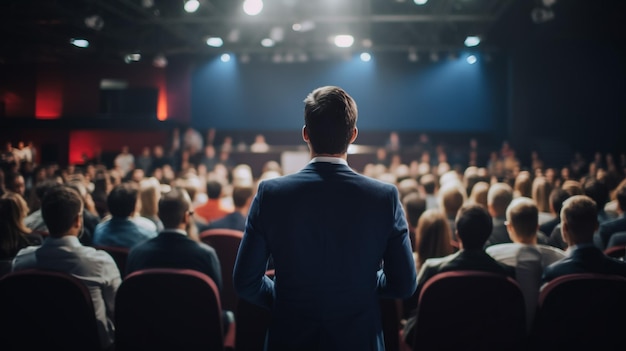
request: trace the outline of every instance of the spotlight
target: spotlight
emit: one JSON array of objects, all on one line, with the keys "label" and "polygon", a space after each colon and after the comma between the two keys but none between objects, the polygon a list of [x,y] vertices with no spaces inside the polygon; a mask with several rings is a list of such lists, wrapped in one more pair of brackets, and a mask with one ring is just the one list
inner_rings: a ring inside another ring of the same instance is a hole
[{"label": "spotlight", "polygon": [[97,15],[91,15],[93,16],[89,16],[84,19],[84,22],[87,27],[95,30],[98,31],[102,29],[104,25],[104,20],[101,16]]},{"label": "spotlight", "polygon": [[246,14],[250,16],[254,16],[259,14],[262,10],[264,5],[262,0],[245,0],[243,3],[243,9]]},{"label": "spotlight", "polygon": [[218,37],[210,37],[206,40],[206,44],[209,46],[214,47],[220,47],[223,45],[223,41],[222,38]]},{"label": "spotlight", "polygon": [[334,42],[337,47],[345,48],[350,47],[353,45],[354,41],[354,37],[350,35],[338,35],[334,38]]},{"label": "spotlight", "polygon": [[85,48],[89,47],[89,41],[84,39],[80,39],[72,38],[70,41],[71,44],[77,47],[81,48]]},{"label": "spotlight", "polygon": [[272,47],[276,44],[275,43],[272,39],[268,38],[264,38],[261,42],[261,45],[264,47],[268,47],[266,48]]},{"label": "spotlight", "polygon": [[471,64],[475,64],[477,61],[477,57],[474,55],[469,55],[466,60],[467,62],[467,63]]},{"label": "spotlight", "polygon": [[124,61],[127,63],[137,62],[141,60],[141,54],[139,53],[130,53],[132,54],[128,54],[124,57]]},{"label": "spotlight", "polygon": [[184,4],[184,10],[189,13],[193,13],[197,11],[200,5],[199,1],[197,0],[186,0]]},{"label": "spotlight", "polygon": [[424,5],[429,1],[427,0],[414,0],[414,3],[417,5]]},{"label": "spotlight", "polygon": [[164,68],[167,66],[168,62],[166,57],[162,54],[158,54],[158,55],[154,57],[153,62],[153,66],[160,68]]},{"label": "spotlight", "polygon": [[414,51],[410,51],[408,54],[408,60],[411,62],[416,62],[420,59],[419,58],[418,54]]},{"label": "spotlight", "polygon": [[227,53],[225,53],[220,56],[220,60],[225,63],[230,61],[231,59],[231,55]]},{"label": "spotlight", "polygon": [[361,61],[365,62],[369,62],[371,59],[371,54],[367,53],[368,52],[364,52],[360,54],[360,57]]},{"label": "spotlight", "polygon": [[467,36],[464,42],[465,46],[468,47],[474,47],[480,44],[481,40],[480,41],[480,37],[476,36]]}]

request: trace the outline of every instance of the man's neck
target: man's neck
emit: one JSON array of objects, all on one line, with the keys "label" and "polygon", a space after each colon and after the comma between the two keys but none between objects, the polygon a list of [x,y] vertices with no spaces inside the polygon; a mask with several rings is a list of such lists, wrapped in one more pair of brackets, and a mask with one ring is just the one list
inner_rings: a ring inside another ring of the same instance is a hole
[{"label": "man's neck", "polygon": [[347,160],[347,153],[335,154],[328,154],[311,152],[310,155],[311,155],[311,159],[318,157],[329,157],[340,158],[346,160]]}]

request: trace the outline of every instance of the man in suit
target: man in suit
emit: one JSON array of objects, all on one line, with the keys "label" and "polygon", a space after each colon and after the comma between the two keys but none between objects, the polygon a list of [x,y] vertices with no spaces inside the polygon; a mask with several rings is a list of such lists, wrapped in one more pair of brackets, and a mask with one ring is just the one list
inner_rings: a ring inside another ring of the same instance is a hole
[{"label": "man in suit", "polygon": [[[266,180],[260,183],[251,207],[234,270],[234,286],[241,298],[272,310],[272,315],[266,342],[267,350],[384,350],[379,298],[407,298],[416,288],[416,274],[405,217],[396,187],[358,174],[347,165],[347,148],[357,137],[357,107],[353,99],[340,87],[326,86],[314,90],[305,100],[303,139],[308,144],[312,159],[301,171],[287,176]],[[275,281],[265,276],[265,269],[271,254],[275,268]]]},{"label": "man in suit", "polygon": [[613,220],[608,221],[600,225],[598,232],[598,235],[601,240],[601,248],[606,249],[610,240],[612,235],[615,233],[626,231],[626,184],[620,187],[616,192],[616,198],[617,200],[619,217]]},{"label": "man in suit", "polygon": [[165,228],[158,236],[134,247],[129,254],[126,265],[126,270],[128,274],[138,270],[150,268],[167,268],[190,269],[204,273],[212,279],[220,290],[222,285],[221,267],[215,250],[206,244],[192,240],[187,236],[193,223],[190,197],[184,189],[174,188],[169,192],[163,195],[159,202],[159,216]]},{"label": "man in suit", "polygon": [[594,244],[593,239],[594,233],[598,227],[597,210],[596,203],[590,198],[584,195],[575,195],[566,200],[561,211],[561,227],[563,238],[569,247],[569,256],[545,268],[542,279],[544,283],[548,282],[560,276],[575,273],[596,273],[626,276],[626,263],[607,256],[598,248]]},{"label": "man in suit", "polygon": [[488,211],[492,218],[493,226],[491,234],[487,240],[485,246],[489,246],[502,243],[510,243],[511,239],[509,238],[505,223],[505,218],[506,210],[513,198],[513,189],[508,184],[500,182],[489,187],[487,202],[488,200]]}]

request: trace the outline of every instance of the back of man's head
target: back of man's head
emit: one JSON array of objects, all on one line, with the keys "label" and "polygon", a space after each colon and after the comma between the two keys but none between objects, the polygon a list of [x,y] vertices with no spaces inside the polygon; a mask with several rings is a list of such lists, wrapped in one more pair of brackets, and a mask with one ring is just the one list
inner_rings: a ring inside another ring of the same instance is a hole
[{"label": "back of man's head", "polygon": [[51,189],[51,188],[60,186],[60,184],[57,180],[51,179],[46,179],[38,183],[35,187],[35,193],[37,198],[41,201],[46,192]]},{"label": "back of man's head", "polygon": [[562,188],[571,196],[578,195],[582,195],[584,194],[582,186],[579,181],[571,180],[567,180],[562,184]]},{"label": "back of man's head", "polygon": [[324,86],[316,89],[308,95],[304,101],[305,105],[304,114],[305,125],[308,135],[310,144],[314,152],[320,154],[341,154],[346,152],[352,138],[358,115],[357,107],[355,102],[351,96],[341,88],[334,86]]},{"label": "back of man's head", "polygon": [[590,178],[583,183],[583,189],[584,195],[588,196],[595,201],[599,209],[603,209],[603,206],[608,202],[609,196],[609,190],[605,182],[598,180],[594,178]]},{"label": "back of man's head", "polygon": [[536,237],[538,226],[538,208],[532,199],[525,197],[520,197],[512,200],[506,211],[506,219],[513,228],[516,234],[521,237],[528,238]]},{"label": "back of man's head", "polygon": [[184,223],[186,214],[191,210],[191,201],[189,196],[185,189],[178,187],[174,187],[172,190],[162,195],[158,205],[158,215],[162,222],[165,228],[178,228],[181,223]]},{"label": "back of man's head", "polygon": [[211,179],[213,180],[208,180],[206,186],[207,195],[209,199],[219,199],[222,194],[222,185],[219,181],[215,180]]},{"label": "back of man's head", "polygon": [[420,217],[426,210],[426,201],[418,192],[414,192],[405,196],[403,200],[403,205],[405,209],[408,223],[414,228],[416,228]]},{"label": "back of man's head", "polygon": [[550,202],[551,210],[558,216],[559,216],[562,208],[563,203],[566,199],[570,197],[570,194],[561,188],[556,188],[551,191],[549,200]]},{"label": "back of man's head", "polygon": [[489,237],[493,228],[492,219],[487,211],[483,206],[478,204],[469,203],[461,207],[456,217],[455,224],[458,237],[462,244],[464,249],[482,249],[485,243]]},{"label": "back of man's head", "polygon": [[590,197],[583,195],[576,195],[569,198],[563,203],[563,207],[560,214],[561,218],[563,235],[565,240],[570,246],[580,244],[593,242],[593,235],[598,226],[597,215],[597,207],[595,202]]},{"label": "back of man's head", "polygon": [[436,190],[436,180],[434,175],[430,174],[425,174],[427,175],[423,175],[420,179],[420,183],[427,195],[434,195]]},{"label": "back of man's head", "polygon": [[83,202],[81,197],[75,189],[62,185],[52,188],[46,192],[42,200],[41,208],[42,216],[51,237],[58,238],[67,234],[74,224],[77,217],[81,214],[83,207]]},{"label": "back of man's head", "polygon": [[513,191],[510,185],[500,182],[490,186],[487,197],[487,203],[493,217],[504,217],[505,215],[506,209],[512,200],[513,198]]},{"label": "back of man's head", "polygon": [[233,201],[235,208],[243,208],[248,202],[252,197],[254,192],[252,186],[246,185],[237,185],[233,187],[232,195]]},{"label": "back of man's head", "polygon": [[128,217],[132,215],[136,208],[138,197],[138,185],[131,183],[122,183],[114,187],[108,195],[107,200],[107,204],[109,211],[113,217]]},{"label": "back of man's head", "polygon": [[447,217],[451,218],[455,216],[464,203],[466,198],[465,190],[461,184],[457,182],[451,182],[443,185],[439,192],[439,199],[440,205]]}]

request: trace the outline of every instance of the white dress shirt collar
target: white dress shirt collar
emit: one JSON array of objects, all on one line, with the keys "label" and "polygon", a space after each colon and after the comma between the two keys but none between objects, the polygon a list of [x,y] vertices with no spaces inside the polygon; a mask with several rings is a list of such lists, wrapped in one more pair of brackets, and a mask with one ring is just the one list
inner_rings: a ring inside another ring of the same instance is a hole
[{"label": "white dress shirt collar", "polygon": [[323,162],[337,164],[348,165],[347,161],[345,159],[337,157],[322,156],[318,156],[313,158],[312,158],[310,162],[309,163]]}]

